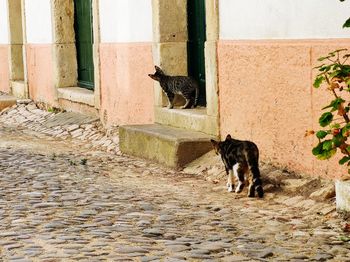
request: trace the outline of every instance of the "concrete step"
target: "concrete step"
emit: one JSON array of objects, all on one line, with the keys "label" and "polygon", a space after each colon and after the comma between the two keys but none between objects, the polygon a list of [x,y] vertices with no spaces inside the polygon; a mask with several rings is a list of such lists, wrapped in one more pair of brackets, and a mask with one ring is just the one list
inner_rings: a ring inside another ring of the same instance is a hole
[{"label": "concrete step", "polygon": [[1,94],[0,95],[0,111],[1,111],[8,107],[12,107],[11,106],[16,104],[17,100],[15,97],[9,95]]},{"label": "concrete step", "polygon": [[200,132],[185,130],[178,128],[155,124],[150,125],[135,125],[121,126],[119,130],[120,148],[123,153],[152,160],[167,165],[167,166],[177,168],[182,167],[188,163],[201,156],[212,149],[210,141],[212,137]]}]

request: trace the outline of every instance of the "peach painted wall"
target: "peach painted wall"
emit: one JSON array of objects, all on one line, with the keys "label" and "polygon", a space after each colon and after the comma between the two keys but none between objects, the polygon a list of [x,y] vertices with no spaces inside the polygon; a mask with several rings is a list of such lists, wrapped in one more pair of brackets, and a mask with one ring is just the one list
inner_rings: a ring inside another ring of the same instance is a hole
[{"label": "peach painted wall", "polygon": [[4,45],[0,45],[0,91],[7,93],[11,92],[10,91],[9,72],[8,54],[8,50],[9,46],[5,44]]},{"label": "peach painted wall", "polygon": [[312,69],[317,63],[317,58],[333,50],[350,46],[350,40],[338,40],[282,40],[270,41],[266,40],[250,41],[218,41],[219,100],[221,137],[225,137],[229,133],[239,139],[247,139],[256,142],[261,152],[261,159],[297,171],[316,176],[331,177],[337,177],[348,171],[344,168],[340,168],[337,162],[340,157],[327,161],[316,160],[310,151],[317,141],[312,137],[304,137],[305,131],[309,129],[319,129],[318,122],[322,107],[329,101],[329,94],[324,90],[317,90],[312,87],[313,79],[315,73]]},{"label": "peach painted wall", "polygon": [[153,123],[154,119],[154,100],[153,81],[146,75],[153,71],[152,47],[152,43],[104,43],[100,45],[100,56],[101,70],[100,68],[101,84],[100,88],[101,90],[101,118],[105,121],[107,125],[114,124],[120,125],[125,124],[142,124]]},{"label": "peach painted wall", "polygon": [[40,101],[48,103],[52,105],[55,104],[55,89],[53,85],[53,77],[52,44],[26,44],[26,53],[28,77],[29,93],[30,98],[36,101]]}]

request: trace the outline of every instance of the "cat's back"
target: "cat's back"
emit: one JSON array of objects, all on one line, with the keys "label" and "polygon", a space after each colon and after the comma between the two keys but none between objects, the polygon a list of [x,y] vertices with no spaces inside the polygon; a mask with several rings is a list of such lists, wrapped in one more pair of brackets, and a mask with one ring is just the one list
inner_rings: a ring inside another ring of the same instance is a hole
[{"label": "cat's back", "polygon": [[258,154],[259,151],[257,146],[254,142],[247,140],[243,140],[231,139],[225,141],[227,149],[229,150],[240,151],[250,151]]},{"label": "cat's back", "polygon": [[168,76],[168,78],[166,80],[166,84],[167,84],[169,88],[175,89],[179,89],[196,87],[197,85],[196,81],[191,77],[187,76]]}]

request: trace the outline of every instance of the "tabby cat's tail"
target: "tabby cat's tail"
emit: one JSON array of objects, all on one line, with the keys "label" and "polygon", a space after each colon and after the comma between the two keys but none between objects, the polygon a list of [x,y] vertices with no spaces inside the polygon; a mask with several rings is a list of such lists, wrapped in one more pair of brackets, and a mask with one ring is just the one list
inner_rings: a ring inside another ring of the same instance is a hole
[{"label": "tabby cat's tail", "polygon": [[195,108],[198,104],[199,90],[198,84],[195,89],[195,96],[194,103],[193,107]]}]

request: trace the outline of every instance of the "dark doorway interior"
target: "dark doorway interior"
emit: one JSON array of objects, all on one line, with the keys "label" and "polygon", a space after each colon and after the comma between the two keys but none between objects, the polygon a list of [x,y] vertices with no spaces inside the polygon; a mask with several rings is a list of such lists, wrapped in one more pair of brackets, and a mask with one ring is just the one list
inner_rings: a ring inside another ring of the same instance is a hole
[{"label": "dark doorway interior", "polygon": [[189,75],[196,79],[199,83],[200,88],[199,105],[206,106],[205,77],[205,60],[204,47],[206,39],[206,30],[205,7],[205,0],[187,0],[188,26],[188,71]]},{"label": "dark doorway interior", "polygon": [[94,76],[93,53],[93,32],[92,9],[92,0],[74,0],[75,12],[75,16],[74,23],[76,42],[77,57],[78,71],[78,86],[94,90]]}]

